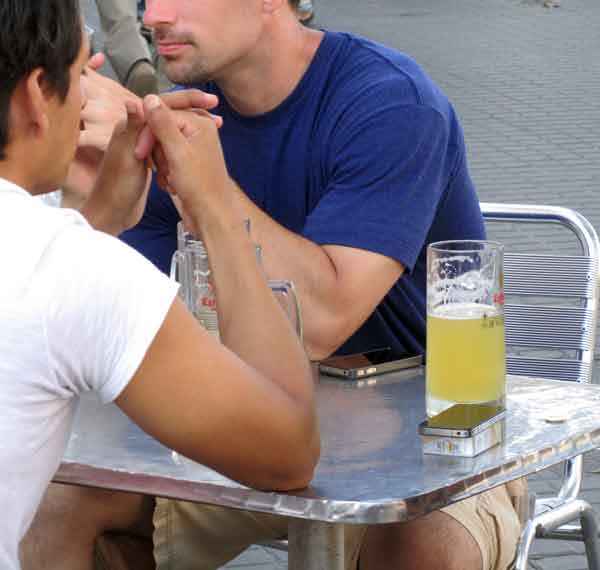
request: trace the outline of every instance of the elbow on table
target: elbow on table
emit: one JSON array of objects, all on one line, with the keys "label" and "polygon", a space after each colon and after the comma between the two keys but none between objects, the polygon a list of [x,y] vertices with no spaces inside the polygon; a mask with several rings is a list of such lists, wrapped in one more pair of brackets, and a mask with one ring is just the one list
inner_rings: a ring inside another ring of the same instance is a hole
[{"label": "elbow on table", "polygon": [[308,443],[305,448],[305,451],[300,458],[300,464],[294,470],[286,483],[286,490],[298,489],[307,487],[313,479],[315,471],[319,461],[321,449],[318,429],[314,428]]},{"label": "elbow on table", "polygon": [[332,355],[352,334],[346,327],[338,327],[335,329],[325,329],[305,332],[304,341],[306,351],[311,361],[319,361]]},{"label": "elbow on table", "polygon": [[316,467],[319,461],[321,449],[320,436],[316,415],[313,413],[302,423],[295,435],[289,433],[279,445],[280,451],[271,456],[272,468],[266,469],[267,473],[263,473],[264,479],[258,483],[258,487],[265,490],[288,491],[307,487],[313,479]]},{"label": "elbow on table", "polygon": [[311,361],[321,360],[330,356],[352,336],[364,322],[369,315],[357,314],[355,310],[346,303],[341,302],[327,307],[322,306],[317,310],[307,311],[308,315],[305,319],[304,336],[304,345]]},{"label": "elbow on table", "polygon": [[261,487],[279,491],[289,491],[306,488],[313,479],[315,470],[320,456],[320,443],[317,437],[306,449],[299,452],[297,447],[290,448],[289,457],[280,464],[273,475],[273,479],[266,485]]}]

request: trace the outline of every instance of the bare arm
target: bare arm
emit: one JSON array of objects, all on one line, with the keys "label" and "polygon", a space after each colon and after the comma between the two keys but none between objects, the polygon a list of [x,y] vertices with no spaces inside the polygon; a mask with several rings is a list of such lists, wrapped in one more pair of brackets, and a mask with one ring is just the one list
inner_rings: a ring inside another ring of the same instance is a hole
[{"label": "bare arm", "polygon": [[[251,220],[252,238],[263,247],[263,263],[266,274],[273,279],[288,279],[294,282],[299,295],[303,316],[305,345],[309,355],[315,361],[331,354],[352,335],[371,314],[397,280],[403,275],[404,267],[393,259],[370,251],[347,247],[330,245],[321,246],[286,229],[257,207],[228,176],[213,182],[218,194],[229,196],[229,203],[220,205],[227,210],[233,206],[243,213],[243,217]],[[175,205],[185,220],[186,216],[175,199]],[[159,182],[163,187],[168,183],[159,177]],[[220,155],[213,158],[217,161],[223,160]]]},{"label": "bare arm", "polygon": [[[297,289],[303,314],[305,347],[313,360],[321,359],[331,354],[352,335],[371,314],[397,280],[403,275],[404,267],[396,260],[370,251],[347,247],[330,245],[321,246],[289,231],[256,206],[228,176],[213,182],[220,191],[214,194],[230,196],[230,202],[220,206],[230,210],[232,202],[244,217],[251,220],[252,238],[263,247],[263,263],[266,274],[273,279],[287,279],[293,281]],[[172,108],[189,108],[190,104],[186,100],[190,92],[181,91],[171,94],[173,99],[167,102]],[[169,183],[159,175],[159,184],[164,187]],[[145,145],[138,145],[139,156],[143,156],[147,150],[141,150]],[[181,215],[186,217],[175,200],[175,204]],[[219,161],[224,160],[220,154],[213,159]]]},{"label": "bare arm", "polygon": [[141,103],[127,102],[124,116],[114,128],[107,151],[102,159],[99,172],[94,181],[92,190],[80,210],[94,228],[116,236],[134,225],[140,220],[145,206],[150,180],[150,172],[144,161],[135,158],[134,149],[138,136],[144,124]]},{"label": "bare arm", "polygon": [[297,287],[302,308],[305,326],[305,343],[311,359],[322,359],[330,354],[351,336],[369,316],[404,271],[404,267],[395,260],[373,252],[346,247],[330,245],[320,246],[284,228],[253,204],[241,190],[237,189],[236,196],[245,216],[251,219],[253,238],[263,246],[263,260],[266,273],[271,278],[283,278],[292,280]]},{"label": "bare arm", "polygon": [[232,192],[222,158],[216,126],[210,118],[193,116],[186,138],[172,113],[161,103],[158,107],[147,105],[146,114],[150,128],[164,151],[171,191],[176,192],[193,224],[202,228],[202,237],[208,249],[217,293],[221,334],[225,346],[219,344],[202,329],[177,300],[168,315],[137,373],[117,402],[137,423],[164,442],[238,480],[255,487],[285,489],[305,486],[310,479],[319,454],[318,432],[314,409],[313,379],[308,361],[286,316],[266,285],[265,278],[255,259],[253,245],[245,230],[241,213],[229,206]]},{"label": "bare arm", "polygon": [[[117,400],[117,404],[146,431],[172,448],[245,484],[258,488],[287,490],[306,486],[310,480],[319,455],[319,441],[314,409],[312,380],[305,356],[301,352],[287,322],[279,320],[279,307],[262,308],[262,321],[274,332],[279,328],[278,336],[266,339],[256,357],[271,361],[269,371],[245,362],[206,333],[177,298],[134,377]],[[241,303],[238,324],[254,322],[246,309],[251,303]],[[248,326],[245,332],[250,338],[260,332],[260,327]]]},{"label": "bare arm", "polygon": [[[223,185],[223,193],[231,197],[230,203],[221,206],[226,209],[231,208],[231,202],[236,202],[245,216],[252,220],[253,238],[263,246],[265,271],[270,278],[283,278],[293,280],[298,290],[305,323],[305,344],[312,359],[320,359],[330,354],[346,340],[365,321],[403,272],[403,266],[394,260],[372,252],[339,246],[320,246],[285,229],[254,205],[233,183],[228,176],[214,183]],[[168,105],[175,108],[197,107],[209,104],[209,100],[196,100],[195,97],[206,97],[198,92],[175,92],[167,98]],[[141,157],[147,155],[154,143],[145,130],[140,140],[136,154]],[[221,155],[216,160],[223,160]]]}]

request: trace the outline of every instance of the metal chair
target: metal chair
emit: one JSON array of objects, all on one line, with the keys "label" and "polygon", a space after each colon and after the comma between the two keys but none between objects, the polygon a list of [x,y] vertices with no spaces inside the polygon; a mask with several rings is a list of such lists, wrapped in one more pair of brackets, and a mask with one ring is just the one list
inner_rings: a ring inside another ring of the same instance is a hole
[{"label": "metal chair", "polygon": [[[505,292],[508,301],[505,307],[505,319],[508,373],[576,382],[591,382],[598,303],[598,274],[600,254],[600,243],[594,229],[586,219],[575,211],[558,207],[509,204],[482,203],[481,208],[487,225],[495,222],[559,224],[571,230],[577,238],[581,247],[581,256],[505,253],[504,262]],[[597,539],[598,529],[595,515],[590,504],[578,498],[583,474],[583,457],[579,457],[565,462],[561,489],[557,496],[538,499],[531,495],[531,516],[525,523],[518,548],[515,566],[516,570],[526,570],[531,545],[535,538],[546,538],[584,541],[589,568],[600,569],[600,552]],[[542,357],[510,354],[514,346],[530,350],[563,351],[559,358],[551,354]],[[571,353],[571,358],[564,358],[564,351]],[[542,302],[538,305],[533,302],[536,297]]]}]

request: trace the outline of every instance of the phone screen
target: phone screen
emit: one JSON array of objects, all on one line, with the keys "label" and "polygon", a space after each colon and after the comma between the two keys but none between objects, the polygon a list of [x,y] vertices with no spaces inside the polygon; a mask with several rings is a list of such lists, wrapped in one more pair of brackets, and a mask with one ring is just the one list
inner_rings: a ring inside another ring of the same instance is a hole
[{"label": "phone screen", "polygon": [[321,362],[321,364],[345,370],[349,370],[377,364],[381,364],[417,355],[411,355],[407,353],[398,353],[393,351],[389,348],[377,349],[363,353],[351,355],[329,357]]},{"label": "phone screen", "polygon": [[427,426],[431,428],[440,428],[462,430],[469,430],[489,420],[504,410],[499,406],[480,404],[457,404],[427,420]]}]

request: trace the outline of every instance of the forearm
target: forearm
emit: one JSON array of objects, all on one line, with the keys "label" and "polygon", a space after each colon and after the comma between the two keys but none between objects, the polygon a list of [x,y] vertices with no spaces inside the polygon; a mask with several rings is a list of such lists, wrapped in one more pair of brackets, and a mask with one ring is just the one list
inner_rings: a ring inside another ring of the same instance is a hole
[{"label": "forearm", "polygon": [[62,189],[60,206],[63,208],[68,208],[78,210],[80,210],[86,198],[79,193],[78,192],[74,192],[64,186]]},{"label": "forearm", "polygon": [[202,236],[208,252],[216,290],[220,332],[223,343],[256,369],[279,385],[294,398],[306,402],[313,400],[313,388],[309,365],[304,351],[288,318],[266,285],[266,277],[256,261],[254,246],[246,231],[241,216],[236,217],[224,207],[214,222],[207,224],[205,211],[202,224],[203,229]]},{"label": "forearm", "polygon": [[80,208],[80,212],[87,220],[94,229],[116,236],[136,225],[141,219],[146,203],[146,199],[151,179],[151,171],[142,165],[137,165],[132,169],[122,171],[109,160],[106,160],[99,176],[90,195]]},{"label": "forearm", "polygon": [[79,209],[80,212],[90,225],[97,230],[117,237],[125,229],[117,220],[113,214],[99,198],[92,195],[86,201]]},{"label": "forearm", "polygon": [[238,189],[238,198],[245,216],[251,220],[252,239],[261,245],[263,252],[263,264],[265,272],[270,279],[285,279],[293,282],[298,293],[303,317],[305,346],[311,359],[316,360],[329,355],[351,335],[361,323],[348,314],[344,309],[345,301],[340,295],[341,288],[340,283],[341,277],[336,266],[324,248],[284,228],[261,210]]}]

